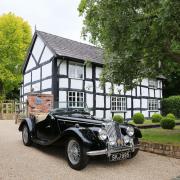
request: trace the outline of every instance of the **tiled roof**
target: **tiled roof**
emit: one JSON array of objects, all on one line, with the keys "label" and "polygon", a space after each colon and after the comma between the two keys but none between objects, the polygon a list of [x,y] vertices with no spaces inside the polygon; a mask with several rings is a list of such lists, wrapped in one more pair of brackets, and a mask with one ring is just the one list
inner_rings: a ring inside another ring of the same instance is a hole
[{"label": "tiled roof", "polygon": [[61,37],[47,33],[41,31],[37,31],[37,33],[47,44],[57,55],[61,56],[74,58],[86,61],[87,60],[93,62],[100,63],[98,64],[103,64],[103,50],[100,48],[75,41]]}]

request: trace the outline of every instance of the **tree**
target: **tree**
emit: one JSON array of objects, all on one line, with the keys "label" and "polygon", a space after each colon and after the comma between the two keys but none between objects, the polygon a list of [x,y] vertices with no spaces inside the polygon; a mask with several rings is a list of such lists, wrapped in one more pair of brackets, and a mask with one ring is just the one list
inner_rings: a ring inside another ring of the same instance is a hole
[{"label": "tree", "polygon": [[6,97],[5,96],[12,91],[17,90],[22,77],[21,72],[23,61],[25,57],[27,49],[29,45],[31,38],[31,29],[28,23],[21,18],[11,13],[10,13],[0,16],[0,96]]},{"label": "tree", "polygon": [[82,33],[86,39],[87,35],[91,42],[102,47],[105,51],[104,55],[105,63],[102,75],[102,82],[109,81],[118,84],[125,83],[125,88],[130,89],[138,84],[137,83],[146,77],[150,78],[154,78],[160,75],[166,75],[176,70],[176,66],[180,66],[180,0],[145,0],[143,1],[137,0],[82,0],[78,8],[80,15],[84,17],[84,25]]}]

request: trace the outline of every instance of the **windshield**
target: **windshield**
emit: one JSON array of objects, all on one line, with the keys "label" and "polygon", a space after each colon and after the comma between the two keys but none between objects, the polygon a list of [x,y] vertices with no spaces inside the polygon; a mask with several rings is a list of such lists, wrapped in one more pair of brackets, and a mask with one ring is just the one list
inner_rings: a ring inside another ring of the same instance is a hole
[{"label": "windshield", "polygon": [[55,108],[51,111],[57,111],[55,112],[60,111],[67,112],[82,113],[89,114],[90,112],[90,110],[88,108],[86,103],[82,102],[56,102],[55,104]]}]

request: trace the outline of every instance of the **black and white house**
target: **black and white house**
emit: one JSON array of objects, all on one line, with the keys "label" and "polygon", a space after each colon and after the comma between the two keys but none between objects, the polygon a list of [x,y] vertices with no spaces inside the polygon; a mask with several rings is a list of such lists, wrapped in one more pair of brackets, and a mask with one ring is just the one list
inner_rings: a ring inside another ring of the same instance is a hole
[{"label": "black and white house", "polygon": [[[76,102],[86,102],[88,106],[92,110],[91,113],[99,117],[111,118],[115,114],[121,114],[124,118],[128,119],[132,117],[135,112],[142,112],[145,117],[149,117],[156,112],[160,112],[160,101],[162,97],[162,79],[158,78],[153,80],[144,79],[137,87],[132,90],[124,92],[123,85],[114,85],[114,91],[112,94],[112,83],[107,82],[104,88],[101,89],[99,80],[103,65],[103,50],[99,48],[78,42],[40,31],[36,31],[33,37],[23,68],[23,82],[21,88],[21,102],[26,102],[28,93],[33,92],[37,93],[54,94],[54,101],[59,102],[69,102],[67,101]],[[78,103],[74,103],[75,107]],[[84,63],[88,61],[89,63]]]}]

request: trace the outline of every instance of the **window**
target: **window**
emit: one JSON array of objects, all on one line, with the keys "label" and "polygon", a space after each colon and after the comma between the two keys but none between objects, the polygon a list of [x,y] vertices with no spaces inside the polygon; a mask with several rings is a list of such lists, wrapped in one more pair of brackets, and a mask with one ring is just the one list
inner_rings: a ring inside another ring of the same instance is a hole
[{"label": "window", "polygon": [[82,108],[84,105],[84,93],[83,92],[69,91],[68,93],[68,97],[69,107]]},{"label": "window", "polygon": [[69,66],[69,76],[70,78],[83,79],[84,77],[84,66],[80,64],[70,63]]},{"label": "window", "polygon": [[158,100],[156,99],[149,99],[148,102],[148,109],[151,110],[158,110]]},{"label": "window", "polygon": [[154,88],[156,89],[158,85],[157,81],[155,80],[150,80],[148,81],[149,87]]},{"label": "window", "polygon": [[126,98],[124,97],[112,97],[111,100],[111,110],[114,111],[126,111]]}]

